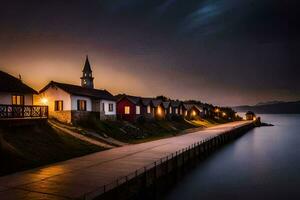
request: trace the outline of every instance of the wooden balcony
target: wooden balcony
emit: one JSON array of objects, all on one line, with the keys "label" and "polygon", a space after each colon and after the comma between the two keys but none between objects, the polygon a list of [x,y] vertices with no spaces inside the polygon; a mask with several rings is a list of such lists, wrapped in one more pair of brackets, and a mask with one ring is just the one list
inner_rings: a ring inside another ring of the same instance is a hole
[{"label": "wooden balcony", "polygon": [[21,105],[6,105],[0,104],[0,120],[4,120],[23,119],[47,119],[48,117],[48,106],[41,106]]}]

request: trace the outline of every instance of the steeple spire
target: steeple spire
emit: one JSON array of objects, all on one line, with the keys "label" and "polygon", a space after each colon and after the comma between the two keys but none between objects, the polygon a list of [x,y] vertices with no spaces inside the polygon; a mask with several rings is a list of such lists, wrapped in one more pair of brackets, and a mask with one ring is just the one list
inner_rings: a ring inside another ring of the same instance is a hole
[{"label": "steeple spire", "polygon": [[81,78],[81,83],[82,87],[89,88],[94,88],[93,80],[94,78],[92,76],[92,72],[90,64],[88,57],[88,56],[87,54],[86,59],[82,72],[83,72],[83,74]]},{"label": "steeple spire", "polygon": [[88,55],[86,55],[86,59],[85,64],[83,70],[83,72],[92,72],[90,64],[88,57]]}]

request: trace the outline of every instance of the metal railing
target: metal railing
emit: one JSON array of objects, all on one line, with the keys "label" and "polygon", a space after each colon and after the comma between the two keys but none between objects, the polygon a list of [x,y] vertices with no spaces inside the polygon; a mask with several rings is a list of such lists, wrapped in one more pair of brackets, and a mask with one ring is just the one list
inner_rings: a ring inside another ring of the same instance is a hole
[{"label": "metal railing", "polygon": [[0,104],[0,119],[9,119],[28,118],[48,118],[48,106],[41,106],[21,105],[8,105]]}]

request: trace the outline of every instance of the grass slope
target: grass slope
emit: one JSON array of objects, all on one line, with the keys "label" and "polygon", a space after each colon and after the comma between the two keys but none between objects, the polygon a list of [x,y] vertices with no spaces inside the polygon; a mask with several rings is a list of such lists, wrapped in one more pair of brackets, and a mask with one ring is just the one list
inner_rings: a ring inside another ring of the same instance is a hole
[{"label": "grass slope", "polygon": [[78,125],[86,129],[92,130],[100,134],[109,136],[123,142],[132,143],[138,143],[143,142],[174,136],[180,133],[184,130],[201,126],[196,124],[190,123],[182,119],[170,120],[156,120],[144,122],[140,122],[130,123],[126,121],[99,121],[91,119],[90,120],[82,122]]},{"label": "grass slope", "polygon": [[38,125],[34,125],[18,127],[4,128],[0,128],[0,175],[2,175],[51,163],[61,161],[95,152],[103,150],[99,147],[77,139],[71,136],[54,129],[49,124],[42,124]]}]

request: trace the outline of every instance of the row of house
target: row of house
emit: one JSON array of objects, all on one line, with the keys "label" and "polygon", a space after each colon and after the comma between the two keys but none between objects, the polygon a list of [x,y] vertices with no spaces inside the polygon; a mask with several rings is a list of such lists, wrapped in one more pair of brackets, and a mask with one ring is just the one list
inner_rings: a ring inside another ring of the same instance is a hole
[{"label": "row of house", "polygon": [[181,116],[190,119],[200,117],[205,115],[205,109],[196,105],[192,104],[186,104],[180,101],[163,101],[159,99],[153,98],[149,98],[133,96],[122,94],[124,95],[118,95],[117,104],[117,118],[130,121],[135,121],[140,118],[149,119],[172,119],[173,116]]},{"label": "row of house", "polygon": [[93,83],[94,79],[90,63],[87,56],[82,72],[81,86],[51,81],[44,88],[37,92],[23,83],[21,79],[16,78],[4,72],[0,71],[0,118],[6,117],[4,113],[8,113],[8,107],[2,105],[13,105],[18,106],[22,105],[47,106],[47,114],[50,117],[66,123],[73,123],[80,120],[94,117],[100,120],[114,120],[118,118],[123,120],[134,121],[140,118],[149,119],[161,119],[172,118],[172,116],[182,116],[190,119],[204,116],[206,112],[205,108],[192,104],[186,104],[180,101],[163,101],[158,99],[133,96],[123,94],[115,96],[106,90],[95,89]]}]

